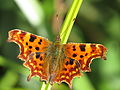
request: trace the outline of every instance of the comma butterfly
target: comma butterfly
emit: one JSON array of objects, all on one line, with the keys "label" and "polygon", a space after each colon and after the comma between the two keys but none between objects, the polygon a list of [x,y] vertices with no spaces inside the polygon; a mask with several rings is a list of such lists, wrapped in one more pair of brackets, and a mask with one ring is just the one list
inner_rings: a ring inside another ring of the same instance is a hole
[{"label": "comma butterfly", "polygon": [[29,68],[30,72],[30,76],[29,74],[28,79],[29,80],[34,76],[38,76],[41,78],[39,79],[46,82],[46,83],[50,82],[50,84],[56,83],[60,84],[62,82],[68,83],[69,87],[72,87],[72,82],[71,82],[74,77],[79,77],[82,75],[80,71],[86,72],[90,72],[91,71],[90,66],[92,59],[99,58],[106,59],[106,53],[107,49],[102,45],[100,44],[82,43],[73,43],[61,44],[61,42],[59,39],[54,42],[52,42],[47,39],[21,30],[16,29],[14,30],[9,31],[9,36],[8,41],[17,43],[20,47],[20,53],[18,56],[18,58],[24,61],[25,61],[23,65],[28,68]]}]

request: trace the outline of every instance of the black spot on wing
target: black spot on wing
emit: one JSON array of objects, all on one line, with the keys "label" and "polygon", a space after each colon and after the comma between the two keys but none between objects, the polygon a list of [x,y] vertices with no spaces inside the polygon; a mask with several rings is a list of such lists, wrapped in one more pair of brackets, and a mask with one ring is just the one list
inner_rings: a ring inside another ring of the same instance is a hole
[{"label": "black spot on wing", "polygon": [[41,45],[41,42],[38,42],[39,45]]},{"label": "black spot on wing", "polygon": [[73,45],[73,51],[76,51],[75,45]]},{"label": "black spot on wing", "polygon": [[40,42],[42,42],[42,39],[40,39]]},{"label": "black spot on wing", "polygon": [[41,45],[42,41],[42,39],[39,39],[41,40],[37,43]]},{"label": "black spot on wing", "polygon": [[75,48],[75,45],[73,45],[73,48]]},{"label": "black spot on wing", "polygon": [[80,54],[80,58],[83,58],[85,56],[81,55]]},{"label": "black spot on wing", "polygon": [[39,58],[40,56],[40,52],[36,52],[36,58]]},{"label": "black spot on wing", "polygon": [[31,42],[35,42],[34,41],[36,38],[36,36],[31,34],[30,37],[29,41]]},{"label": "black spot on wing", "polygon": [[86,45],[82,44],[79,46],[81,51],[85,51],[85,49]]},{"label": "black spot on wing", "polygon": [[35,48],[38,52],[39,48],[39,47],[35,47]]},{"label": "black spot on wing", "polygon": [[74,59],[70,59],[70,64],[73,65]]},{"label": "black spot on wing", "polygon": [[71,55],[74,57],[75,57],[78,55],[76,54]]},{"label": "black spot on wing", "polygon": [[31,47],[33,46],[29,46],[29,49],[33,48]]},{"label": "black spot on wing", "polygon": [[69,63],[67,60],[65,64],[68,65]]}]

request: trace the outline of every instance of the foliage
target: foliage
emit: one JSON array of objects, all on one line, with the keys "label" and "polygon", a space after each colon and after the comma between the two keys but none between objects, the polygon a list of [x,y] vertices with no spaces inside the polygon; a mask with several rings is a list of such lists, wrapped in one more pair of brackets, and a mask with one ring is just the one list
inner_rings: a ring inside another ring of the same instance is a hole
[{"label": "foliage", "polygon": [[[0,90],[31,90],[35,89],[36,90],[40,90],[41,86],[42,86],[42,82],[39,82],[39,78],[35,77],[36,78],[32,78],[30,82],[27,82],[26,77],[28,76],[29,72],[26,68],[22,66],[22,61],[16,58],[19,52],[18,49],[20,48],[15,44],[6,42],[7,38],[7,32],[12,29],[16,29],[16,28],[31,32],[48,38],[53,41],[59,30],[57,29],[61,27],[60,23],[63,23],[66,14],[69,8],[72,3],[72,0],[63,0],[65,1],[59,0],[24,0],[24,2],[23,2],[25,6],[26,7],[22,8],[22,4],[23,3],[19,2],[23,0],[1,0],[0,3],[0,58]],[[91,66],[92,72],[90,73],[86,73],[80,78],[75,78],[73,81],[73,89],[76,90],[80,89],[83,90],[94,90],[92,89],[99,90],[120,90],[120,65],[119,67],[120,59],[119,60],[120,56],[119,57],[120,49],[120,35],[119,37],[120,29],[120,19],[119,10],[120,12],[119,4],[119,0],[114,0],[114,2],[109,0],[84,0],[81,8],[73,26],[71,33],[70,32],[69,42],[74,42],[101,43],[107,47],[108,49],[107,58],[106,62],[99,59],[95,59],[92,64]],[[55,84],[52,88],[53,90],[57,89],[58,90],[68,90],[68,86],[64,83],[60,85]],[[57,21],[56,17],[56,13],[61,16],[59,16],[57,26],[55,22],[56,21]]]}]

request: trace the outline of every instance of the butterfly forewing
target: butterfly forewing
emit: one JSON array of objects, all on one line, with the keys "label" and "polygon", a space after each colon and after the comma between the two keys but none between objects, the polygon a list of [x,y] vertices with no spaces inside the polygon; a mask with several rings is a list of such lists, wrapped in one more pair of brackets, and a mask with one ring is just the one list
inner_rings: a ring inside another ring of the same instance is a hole
[{"label": "butterfly forewing", "polygon": [[51,44],[53,43],[48,40],[44,38],[30,33],[20,30],[14,29],[16,30],[13,30],[9,31],[9,36],[8,40],[9,42],[13,42],[17,43],[20,47],[20,53],[18,57],[23,60],[26,61],[28,56],[32,53],[30,52],[42,52],[46,51],[47,47]]},{"label": "butterfly forewing", "polygon": [[65,54],[67,58],[68,57],[76,60],[79,61],[80,65],[81,65],[81,69],[84,71],[88,71],[89,72],[91,70],[89,66],[92,61],[92,59],[97,58],[101,58],[106,59],[105,55],[106,57],[106,49],[103,45],[99,44],[92,44],[78,43],[69,43],[64,45],[65,50]]}]

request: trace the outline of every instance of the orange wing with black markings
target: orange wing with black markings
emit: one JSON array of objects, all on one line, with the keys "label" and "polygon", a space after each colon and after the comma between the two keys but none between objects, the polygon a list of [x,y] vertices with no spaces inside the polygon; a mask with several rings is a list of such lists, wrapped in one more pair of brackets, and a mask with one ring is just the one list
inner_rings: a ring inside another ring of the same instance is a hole
[{"label": "orange wing with black markings", "polygon": [[79,61],[79,62],[81,66],[81,70],[84,71],[89,71],[87,72],[91,71],[90,66],[91,61],[92,63],[92,59],[99,58],[101,58],[105,60],[106,58],[106,50],[107,50],[103,45],[99,44],[92,44],[78,43],[67,43],[69,44],[64,44],[65,53],[66,57],[74,59],[78,61]]},{"label": "orange wing with black markings", "polygon": [[80,73],[81,69],[83,71],[87,71],[87,72],[91,71],[90,66],[92,59],[99,58],[106,59],[106,53],[107,49],[102,45],[100,44],[96,44],[78,43],[73,43],[63,44],[63,46],[60,42],[60,38],[57,38],[57,42],[53,43],[47,39],[30,33],[20,30],[16,30],[18,29],[9,31],[9,35],[8,40],[9,42],[13,42],[17,43],[20,47],[20,54],[17,56],[21,59],[25,61],[23,65],[28,68],[29,68],[30,72],[30,76],[29,74],[28,79],[29,80],[34,76],[39,76],[41,80],[43,80],[47,82],[47,83],[50,82],[50,84],[54,84],[55,82],[60,84],[61,82],[65,82],[70,86],[68,87],[72,87],[72,79],[75,77],[79,77],[83,74]]},{"label": "orange wing with black markings", "polygon": [[76,77],[80,77],[82,74],[80,72],[80,65],[78,61],[74,59],[69,58],[65,58],[64,61],[63,67],[62,68],[53,80],[53,82],[56,82],[60,84],[61,82],[65,82],[70,86],[68,87],[72,88],[72,79]]},{"label": "orange wing with black markings", "polygon": [[45,57],[46,53],[38,52],[32,52],[28,57],[27,61],[25,61],[23,65],[28,68],[29,68],[30,72],[30,73],[27,79],[28,81],[32,78],[30,77],[39,76],[41,81],[43,81],[43,80],[47,82],[48,82],[49,77],[48,76],[47,66],[46,68],[45,65],[44,66],[46,59],[45,61]]},{"label": "orange wing with black markings", "polygon": [[32,51],[33,52],[43,52],[47,50],[45,49],[49,48],[47,47],[53,43],[51,42],[47,39],[33,34],[20,30],[14,29],[16,30],[13,30],[9,31],[9,35],[8,40],[9,42],[13,42],[17,43],[20,47],[20,54],[18,56],[19,58],[25,61],[27,60],[28,55],[30,55]]},{"label": "orange wing with black markings", "polygon": [[14,42],[19,45],[20,49],[20,54],[18,55],[18,59],[19,58],[25,61],[23,65],[28,68],[29,68],[30,72],[30,75],[28,76],[28,80],[32,79],[30,78],[34,76],[39,76],[41,79],[42,80],[48,81],[48,76],[46,68],[48,68],[43,66],[45,61],[45,55],[48,48],[52,43],[53,42],[51,42],[45,38],[29,33],[21,30],[16,30],[18,29],[9,31],[9,36],[8,41],[10,42]]}]

